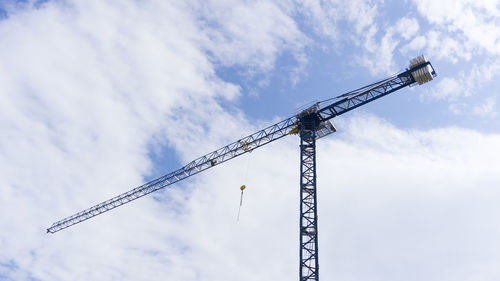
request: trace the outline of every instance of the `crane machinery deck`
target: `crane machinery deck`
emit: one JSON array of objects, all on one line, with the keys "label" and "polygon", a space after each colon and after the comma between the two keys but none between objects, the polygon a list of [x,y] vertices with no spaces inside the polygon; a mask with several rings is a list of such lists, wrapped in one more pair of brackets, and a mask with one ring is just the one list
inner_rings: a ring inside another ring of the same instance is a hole
[{"label": "crane machinery deck", "polygon": [[56,222],[47,229],[47,233],[54,233],[84,221],[180,181],[262,146],[286,136],[296,134],[300,136],[300,181],[299,258],[299,281],[319,281],[318,242],[317,196],[316,175],[316,140],[326,136],[337,130],[330,121],[331,119],[408,86],[420,85],[432,80],[436,73],[430,62],[422,55],[411,60],[408,68],[404,71],[388,78],[324,101],[315,103],[293,116],[196,159],[181,168],[101,203]]}]

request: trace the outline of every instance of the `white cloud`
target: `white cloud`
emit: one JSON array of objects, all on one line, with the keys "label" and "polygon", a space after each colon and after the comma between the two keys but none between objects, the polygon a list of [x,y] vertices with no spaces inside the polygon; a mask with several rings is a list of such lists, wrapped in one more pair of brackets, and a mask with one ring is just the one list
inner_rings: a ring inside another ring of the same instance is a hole
[{"label": "white cloud", "polygon": [[410,51],[418,53],[422,53],[422,51],[426,45],[427,42],[426,37],[422,36],[416,36],[407,44],[401,47],[402,54],[403,53],[410,53]]},{"label": "white cloud", "polygon": [[454,78],[446,77],[441,77],[437,85],[430,91],[430,95],[432,99],[439,100],[448,100],[453,101],[460,97],[464,95],[464,88],[462,84]]},{"label": "white cloud", "polygon": [[[187,262],[177,258],[187,251],[173,242],[157,245],[160,239],[170,241],[169,216],[175,222],[180,219],[164,210],[151,196],[110,216],[94,219],[95,223],[69,230],[62,235],[47,236],[44,229],[54,220],[129,189],[140,182],[151,166],[147,149],[152,142],[167,143],[179,153],[182,160],[194,158],[232,139],[237,127],[244,132],[243,116],[236,109],[230,114],[219,104],[220,100],[230,101],[239,96],[239,87],[223,82],[215,76],[214,66],[206,51],[220,44],[199,20],[199,3],[186,4],[174,1],[119,2],[86,1],[82,2],[47,2],[35,10],[30,2],[20,10],[9,10],[9,18],[0,21],[1,52],[0,63],[0,127],[2,132],[0,142],[1,217],[0,222],[0,263],[13,266],[1,266],[2,274],[17,280],[27,280],[32,277],[44,280],[153,280],[160,275],[173,274],[180,280],[194,278],[196,270]],[[240,14],[243,18],[224,18],[228,28],[248,28],[249,39],[235,38],[229,42],[255,44],[249,48],[238,48],[240,57],[223,61],[228,65],[241,64],[256,71],[267,71],[285,48],[294,49],[288,44],[301,35],[284,12],[271,2],[243,8]],[[255,28],[244,21],[249,18],[254,19],[266,8],[271,21]],[[235,8],[230,2],[220,9]],[[259,61],[258,65],[250,64],[250,60]],[[226,130],[217,130],[222,125]]]},{"label": "white cloud", "polygon": [[474,64],[470,71],[470,74],[463,77],[465,82],[472,87],[473,86],[481,86],[486,83],[494,79],[496,75],[500,72],[500,57],[498,58],[487,59],[484,63],[478,64]]},{"label": "white cloud", "polygon": [[[500,31],[498,28],[500,21],[500,10],[498,0],[488,1],[475,1],[469,0],[453,1],[449,0],[445,1],[436,1],[426,0],[424,1],[414,1],[421,15],[426,18],[433,27],[434,30],[439,30],[448,34],[431,39],[439,45],[442,40],[454,40],[450,37],[459,37],[458,44],[467,48],[457,53],[449,54],[452,61],[457,56],[468,60],[469,53],[473,53],[480,54],[484,53],[497,56],[500,55]],[[447,55],[444,51],[442,55]]]},{"label": "white cloud", "polygon": [[497,116],[497,112],[495,108],[496,100],[492,97],[488,97],[488,98],[476,101],[473,103],[459,102],[451,103],[449,106],[449,110],[453,113],[457,115],[473,115],[478,116],[482,118],[488,117],[492,118]]},{"label": "white cloud", "polygon": [[430,31],[426,34],[427,40],[427,47],[425,52],[434,57],[434,56],[438,59],[448,60],[452,62],[452,63],[456,63],[460,60],[469,60],[472,56],[471,52],[467,48],[466,44],[463,43],[459,36],[457,36],[457,39],[445,32],[435,31]]},{"label": "white cloud", "polygon": [[336,0],[321,1],[317,0],[308,0],[304,1],[299,1],[300,11],[306,18],[308,22],[313,28],[317,35],[324,36],[334,41],[342,41],[346,37],[352,38],[351,27],[348,32],[340,29],[339,24],[346,22],[353,26],[356,35],[360,34],[373,25],[377,14],[377,5],[382,1],[364,1],[356,0],[352,1]]},{"label": "white cloud", "polygon": [[492,117],[496,116],[495,106],[495,93],[489,93],[483,94],[482,88],[493,79],[500,68],[498,60],[491,60],[479,65],[475,64],[466,71],[460,71],[457,78],[447,77],[441,77],[438,83],[434,85],[431,89],[423,93],[420,97],[424,100],[443,100],[451,103],[449,106],[450,111],[457,115],[472,114],[483,117],[489,116]]},{"label": "white cloud", "polygon": [[[368,68],[372,74],[393,74],[397,68],[394,61],[394,57],[398,49],[401,53],[405,53],[409,50],[407,46],[400,46],[416,36],[419,30],[419,25],[416,19],[412,18],[402,17],[392,26],[386,27],[380,31],[383,35],[379,38],[379,30],[376,24],[371,26],[362,33],[361,32],[356,40],[363,41],[363,54],[357,57],[357,61],[358,65]],[[413,40],[410,44],[414,47],[418,47],[420,42]]]},{"label": "white cloud", "polygon": [[[446,128],[427,131],[403,131],[380,119],[368,116],[359,116],[336,122],[340,132],[318,142],[318,168],[320,247],[320,267],[323,278],[358,280],[401,280],[408,276],[408,272],[416,276],[413,280],[469,280],[477,267],[482,267],[485,280],[494,280],[499,272],[495,265],[500,258],[497,254],[500,245],[497,241],[498,230],[493,224],[500,210],[496,202],[500,196],[496,186],[500,180],[496,161],[500,160],[499,135],[483,135],[473,131],[456,128]],[[287,280],[296,277],[297,216],[298,210],[298,138],[289,138],[255,151],[241,159],[237,159],[196,179],[192,186],[197,186],[185,208],[191,212],[183,217],[180,229],[189,229],[189,233],[177,232],[183,244],[192,246],[187,257],[177,257],[191,265],[191,271],[199,271],[201,279],[248,280],[269,276],[274,280]],[[240,223],[235,221],[240,184],[247,184]],[[274,265],[263,268],[262,263]],[[479,259],[468,259],[472,255]]]},{"label": "white cloud", "polygon": [[[381,26],[376,20],[379,12],[377,7],[383,1],[306,1],[302,3],[303,13],[307,16],[315,31],[321,36],[325,36],[337,47],[347,43],[362,47],[363,54],[355,57],[356,63],[368,69],[373,73],[377,73],[394,71],[394,67],[392,58],[394,50],[398,43],[393,37],[396,30],[392,27],[386,28]],[[407,36],[415,30],[414,20],[403,18],[398,23],[397,31],[398,31]],[[377,36],[379,32],[383,32],[382,37],[378,43]],[[403,32],[404,27],[410,27]]]},{"label": "white cloud", "polygon": [[316,0],[307,0],[301,2],[301,11],[306,17],[308,21],[312,26],[316,34],[329,37],[336,38],[337,36],[336,17],[332,17],[329,15],[334,14],[331,9],[326,9],[324,6],[331,2],[323,2]]},{"label": "white cloud", "polygon": [[395,68],[393,58],[393,54],[395,49],[398,44],[398,41],[394,39],[393,35],[394,29],[390,28],[387,29],[384,36],[377,43],[376,35],[377,29],[374,27],[369,30],[367,34],[366,40],[364,43],[364,50],[363,55],[359,56],[357,60],[358,65],[367,67],[372,74],[376,74],[383,73],[388,74],[394,71]]},{"label": "white cloud", "polygon": [[[358,36],[374,25],[378,6],[383,1],[361,1],[357,0],[353,1],[333,0],[327,1],[309,0],[300,2],[301,11],[306,17],[318,35],[327,37],[336,41],[340,41],[347,37],[354,39],[353,35]],[[346,22],[354,28],[347,30],[339,30],[339,26],[342,22]],[[354,34],[350,33],[354,29]]]},{"label": "white cloud", "polygon": [[[140,200],[54,235],[45,235],[45,228],[54,220],[127,190],[141,182],[151,165],[147,149],[151,142],[167,143],[177,151],[184,162],[255,130],[262,124],[251,126],[237,109],[227,112],[218,101],[231,101],[239,96],[239,88],[215,77],[214,64],[239,65],[258,72],[269,72],[280,53],[288,51],[301,55],[303,36],[289,16],[294,12],[284,4],[260,2],[237,5],[227,2],[192,3],[188,5],[175,1],[119,2],[87,1],[71,3],[49,2],[37,10],[27,8],[0,22],[1,51],[0,62],[0,191],[0,264],[0,273],[15,280],[162,280],[290,280],[297,276],[298,140],[291,136],[188,180],[183,184]],[[454,128],[425,131],[402,131],[381,120],[370,117],[358,117],[338,122],[338,135],[318,142],[320,209],[320,263],[323,276],[354,280],[401,280],[413,273],[421,280],[470,280],[478,267],[485,281],[498,280],[498,229],[492,226],[498,215],[498,182],[499,136]],[[370,19],[377,2],[348,4],[348,19],[356,21],[356,29],[377,31]],[[239,185],[247,184],[241,220],[236,224],[235,218],[239,201]],[[377,43],[391,49],[397,30]],[[213,24],[225,25],[219,29],[205,26],[207,18]],[[364,19],[355,9],[357,4],[368,14]],[[248,24],[255,19],[261,20],[257,25]]]},{"label": "white cloud", "polygon": [[318,35],[324,36],[331,40],[335,48],[345,45],[352,45],[362,48],[355,51],[360,55],[353,55],[354,60],[358,66],[366,68],[373,74],[392,74],[396,68],[394,61],[395,50],[399,50],[403,53],[409,48],[403,44],[417,36],[420,29],[418,21],[412,17],[401,17],[394,23],[388,22],[383,16],[383,10],[387,8],[383,1],[337,1],[305,1],[301,3],[304,13]]},{"label": "white cloud", "polygon": [[485,100],[483,104],[475,106],[474,105],[473,112],[474,114],[485,117],[486,116],[495,116],[496,114],[496,112],[494,112],[494,107],[496,103],[494,99],[490,97]]},{"label": "white cloud", "polygon": [[414,18],[410,18],[402,17],[396,24],[396,31],[406,40],[408,40],[412,38],[416,35],[419,30],[419,26],[418,21]]},{"label": "white cloud", "polygon": [[[322,252],[333,261],[322,273],[324,277],[329,271],[338,279],[365,280],[401,280],[413,275],[409,280],[467,280],[473,278],[477,268],[481,268],[484,280],[494,280],[499,273],[495,265],[500,260],[496,251],[500,246],[493,238],[498,230],[494,225],[494,216],[500,211],[494,202],[500,197],[496,187],[500,181],[495,161],[499,159],[498,135],[486,136],[467,130],[452,128],[427,131],[401,131],[382,121],[373,118],[357,117],[348,122],[347,134],[339,140],[332,139],[318,156],[320,168],[319,178],[329,177],[321,181],[321,201],[329,206],[322,206],[322,237],[327,237]],[[342,269],[328,270],[332,264],[342,264]],[[324,225],[325,216],[329,226]]]},{"label": "white cloud", "polygon": [[343,5],[346,7],[342,7],[339,13],[346,13],[348,20],[353,23],[355,27],[356,33],[361,33],[367,28],[374,24],[377,15],[378,9],[379,4],[383,3],[383,1],[378,1],[343,1]]},{"label": "white cloud", "polygon": [[[478,116],[495,116],[494,93],[481,94],[482,90],[493,82],[498,75],[498,67],[500,59],[500,31],[498,27],[500,23],[500,2],[496,0],[490,1],[473,1],[469,0],[451,1],[426,1],[413,1],[419,13],[430,25],[428,29],[422,36],[426,38],[405,46],[410,50],[423,49],[428,56],[447,62],[453,63],[456,70],[447,75],[457,75],[453,78],[448,78],[456,81],[452,84],[449,80],[440,84],[432,90],[432,96],[450,101],[449,109],[456,114],[474,114]],[[464,100],[463,97],[471,97],[471,100]]]},{"label": "white cloud", "polygon": [[222,65],[244,65],[251,74],[255,72],[267,72],[273,69],[277,57],[285,52],[290,52],[301,65],[306,64],[303,53],[305,48],[309,43],[309,39],[299,30],[297,25],[290,15],[292,11],[288,8],[272,1],[261,1],[239,2],[215,0],[211,1],[203,1],[199,8],[201,20],[206,22],[204,26],[210,40],[207,44],[207,48]]}]

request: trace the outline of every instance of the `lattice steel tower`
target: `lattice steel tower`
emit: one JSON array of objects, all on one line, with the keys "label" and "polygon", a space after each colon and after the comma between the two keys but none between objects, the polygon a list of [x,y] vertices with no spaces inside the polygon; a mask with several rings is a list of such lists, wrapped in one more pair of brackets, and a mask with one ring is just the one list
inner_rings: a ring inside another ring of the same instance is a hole
[{"label": "lattice steel tower", "polygon": [[[300,177],[300,222],[299,226],[300,238],[300,248],[299,252],[300,260],[299,276],[301,276],[301,280],[319,280],[319,275],[318,251],[317,206],[316,177],[316,137],[317,121],[314,114],[310,114],[305,116],[301,117],[300,122],[301,126],[300,131],[301,144],[300,145],[300,158],[301,162]],[[311,107],[315,112],[317,106]]]}]

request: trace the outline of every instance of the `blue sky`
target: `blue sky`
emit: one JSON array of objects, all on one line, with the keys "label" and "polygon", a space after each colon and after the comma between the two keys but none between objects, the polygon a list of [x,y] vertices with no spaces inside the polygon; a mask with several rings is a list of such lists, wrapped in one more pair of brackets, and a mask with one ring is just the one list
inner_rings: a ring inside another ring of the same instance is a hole
[{"label": "blue sky", "polygon": [[[380,1],[376,0],[282,1],[82,1],[0,1],[0,214],[0,280],[290,280],[298,276],[298,137],[288,137],[159,192],[51,236],[44,231],[53,222],[138,186],[213,150],[294,114],[296,108],[308,103],[327,99],[393,75],[407,67],[409,59],[424,53],[439,74],[434,81],[397,92],[333,120],[338,132],[318,142],[318,179],[321,277],[330,280],[430,280],[496,280],[500,278],[499,210],[500,191],[500,130],[498,98],[500,63],[500,1]],[[247,184],[240,222],[236,222],[240,184]]]},{"label": "blue sky", "polygon": [[[260,119],[270,118],[277,115],[285,116],[292,114],[295,106],[313,101],[325,99],[385,77],[406,67],[408,59],[413,55],[425,52],[428,47],[424,46],[411,52],[407,51],[413,38],[453,26],[453,22],[444,20],[446,24],[439,27],[429,22],[425,14],[421,14],[414,3],[409,2],[404,5],[396,0],[377,6],[377,14],[373,17],[378,29],[374,37],[375,42],[380,41],[389,27],[394,26],[402,18],[415,20],[414,24],[418,29],[417,33],[403,42],[396,42],[396,46],[390,55],[392,60],[391,68],[384,67],[384,63],[379,67],[375,56],[369,64],[363,65],[359,58],[363,56],[363,49],[358,46],[362,42],[348,39],[355,29],[351,23],[341,19],[337,27],[340,31],[338,35],[339,39],[333,42],[331,38],[313,33],[308,21],[298,17],[297,21],[315,42],[305,47],[308,59],[298,83],[294,83],[289,77],[298,65],[291,53],[286,51],[278,56],[273,72],[262,75],[249,76],[245,67],[218,68],[217,73],[223,79],[240,85],[244,94],[238,103],[249,117]],[[408,93],[400,93],[381,102],[359,110],[372,112],[404,128],[431,128],[455,125],[479,130],[483,132],[493,132],[498,131],[496,99],[495,80],[480,72],[474,77],[470,77],[473,90],[469,90],[467,85],[462,85],[447,96],[439,96],[436,83]],[[454,79],[463,76],[466,81],[473,70],[497,63],[496,58],[478,46],[474,46],[465,54],[444,53],[434,57],[427,55],[435,66],[440,78]],[[449,33],[457,45],[449,48],[458,48],[466,42],[459,41],[465,36],[463,31]],[[488,112],[479,113],[472,108],[490,104]],[[445,52],[436,47],[435,52]],[[265,86],[258,86],[265,79]]]}]

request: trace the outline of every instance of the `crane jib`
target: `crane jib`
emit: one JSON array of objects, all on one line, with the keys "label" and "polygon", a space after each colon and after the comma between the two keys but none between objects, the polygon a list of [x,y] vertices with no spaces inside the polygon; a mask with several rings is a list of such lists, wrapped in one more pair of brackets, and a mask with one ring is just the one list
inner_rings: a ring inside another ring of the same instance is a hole
[{"label": "crane jib", "polygon": [[168,186],[222,163],[269,143],[288,135],[294,129],[296,122],[296,117],[291,117],[248,136],[221,148],[196,159],[181,168],[166,175],[151,181],[129,191],[68,217],[54,223],[47,229],[47,233],[54,233],[66,228],[84,221],[120,206],[151,193]]}]

